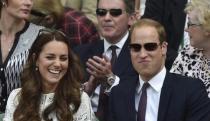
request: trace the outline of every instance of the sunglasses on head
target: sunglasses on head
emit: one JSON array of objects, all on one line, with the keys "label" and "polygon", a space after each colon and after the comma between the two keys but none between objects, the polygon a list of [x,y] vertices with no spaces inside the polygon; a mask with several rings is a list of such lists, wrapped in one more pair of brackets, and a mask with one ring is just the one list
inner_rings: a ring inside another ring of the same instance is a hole
[{"label": "sunglasses on head", "polygon": [[143,45],[143,48],[147,51],[154,51],[158,48],[159,44],[157,43],[145,43],[144,45],[138,44],[137,44],[133,43],[135,44],[130,44],[129,46],[130,50],[134,52],[138,52],[141,51]]},{"label": "sunglasses on head", "polygon": [[111,16],[116,17],[121,15],[124,11],[125,10],[119,9],[108,9],[110,10],[98,8],[96,10],[96,14],[99,16],[104,16],[109,12]]},{"label": "sunglasses on head", "polygon": [[55,35],[53,34],[58,33],[63,36],[66,37],[66,34],[65,34],[61,31],[53,29],[43,28],[45,29],[40,29],[38,35],[39,36],[45,34],[52,34]]}]

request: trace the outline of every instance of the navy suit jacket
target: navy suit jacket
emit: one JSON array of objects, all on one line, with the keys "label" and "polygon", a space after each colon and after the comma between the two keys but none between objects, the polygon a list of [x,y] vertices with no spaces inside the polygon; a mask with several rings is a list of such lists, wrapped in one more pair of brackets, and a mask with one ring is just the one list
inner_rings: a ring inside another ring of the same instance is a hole
[{"label": "navy suit jacket", "polygon": [[165,28],[167,35],[168,48],[166,64],[166,68],[169,69],[170,69],[171,66],[178,54],[178,49],[181,42],[183,38],[186,15],[184,11],[185,5],[186,7],[187,0],[146,0],[146,5],[145,12],[142,18],[150,18],[155,20],[162,24]]},{"label": "navy suit jacket", "polygon": [[[161,93],[158,112],[158,120],[156,121],[210,121],[210,100],[207,95],[207,93],[203,84],[201,80],[185,77],[175,74],[171,74],[167,72],[166,77],[164,81]],[[135,95],[136,87],[139,82],[137,77],[136,80],[125,81],[112,89],[112,91],[110,95],[109,120],[107,121],[136,121],[135,99]]]},{"label": "navy suit jacket", "polygon": [[[112,71],[116,75],[121,79],[122,78],[124,78],[124,80],[129,79],[135,78],[139,76],[138,75],[136,71],[134,69],[131,63],[130,54],[130,52],[128,46],[130,39],[130,37],[129,36],[125,43],[116,61]],[[104,41],[102,40],[101,40],[88,44],[79,46],[74,50],[76,53],[80,58],[82,62],[84,68],[87,68],[86,63],[89,58],[91,58],[96,55],[101,57],[104,51]],[[86,82],[90,75],[84,70],[86,75],[86,80],[85,78]]]}]

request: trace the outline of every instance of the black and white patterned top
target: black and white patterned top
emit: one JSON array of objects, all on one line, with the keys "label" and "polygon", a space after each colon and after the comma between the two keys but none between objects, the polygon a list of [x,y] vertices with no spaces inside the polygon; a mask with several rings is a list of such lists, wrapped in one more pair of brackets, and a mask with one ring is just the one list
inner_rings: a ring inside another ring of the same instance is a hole
[{"label": "black and white patterned top", "polygon": [[27,22],[23,29],[17,33],[16,34],[14,43],[8,55],[8,56],[4,62],[2,62],[2,53],[0,48],[0,112],[4,112],[6,106],[6,102],[9,95],[12,90],[16,88],[20,87],[20,73],[22,70],[27,58],[28,54],[28,49],[29,49],[36,38],[40,29],[43,28],[43,27],[35,25],[31,23]]},{"label": "black and white patterned top", "polygon": [[192,47],[193,46],[188,45],[184,47],[182,51],[181,50],[178,56],[175,60],[170,71],[170,72],[185,75],[183,76],[187,76],[201,79],[206,87],[206,89],[208,93],[209,99],[210,97],[210,60],[206,58],[203,54],[203,51]]}]

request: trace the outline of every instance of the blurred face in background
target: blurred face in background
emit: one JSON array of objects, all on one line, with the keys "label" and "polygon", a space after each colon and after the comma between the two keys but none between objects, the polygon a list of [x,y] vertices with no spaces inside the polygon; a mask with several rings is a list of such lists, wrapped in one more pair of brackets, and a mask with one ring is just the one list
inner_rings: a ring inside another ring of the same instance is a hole
[{"label": "blurred face in background", "polygon": [[191,46],[202,49],[202,48],[206,46],[206,40],[208,40],[209,36],[207,36],[206,32],[203,28],[201,23],[199,23],[197,14],[200,14],[195,10],[191,10],[193,11],[189,11],[188,14],[188,29],[187,27],[185,31],[188,32],[190,38],[190,42]]},{"label": "blurred face in background", "polygon": [[[123,0],[99,0],[98,7],[97,17],[99,24],[99,28],[101,35],[105,38],[111,43],[117,43],[125,34],[128,30],[128,26],[131,21],[130,16],[126,11],[126,6]],[[118,14],[119,13],[121,14]]]},{"label": "blurred face in background", "polygon": [[167,44],[166,42],[160,43],[159,36],[156,29],[154,27],[150,26],[142,26],[140,27],[136,27],[133,31],[131,37],[130,50],[132,63],[135,70],[139,73],[141,77],[144,81],[148,81],[154,76],[161,71],[165,64],[165,59],[167,48]]},{"label": "blurred face in background", "polygon": [[28,19],[30,15],[30,12],[32,8],[33,4],[33,0],[8,0],[8,1],[4,7],[3,5],[2,11],[4,11],[10,16],[15,17],[13,18],[24,19]]},{"label": "blurred face in background", "polygon": [[37,60],[36,65],[38,68],[42,78],[43,90],[48,92],[50,91],[54,91],[57,86],[57,85],[62,78],[63,78],[67,71],[68,67],[69,56],[68,53],[68,46],[63,42],[54,40],[52,41],[51,41],[44,46]]}]

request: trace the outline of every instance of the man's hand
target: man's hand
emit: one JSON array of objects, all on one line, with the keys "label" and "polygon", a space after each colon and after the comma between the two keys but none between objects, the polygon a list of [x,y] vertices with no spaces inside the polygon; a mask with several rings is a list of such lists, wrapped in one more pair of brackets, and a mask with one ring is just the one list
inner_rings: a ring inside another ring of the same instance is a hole
[{"label": "man's hand", "polygon": [[86,64],[88,68],[86,69],[88,73],[89,73],[95,77],[95,80],[104,81],[102,82],[107,81],[107,76],[114,73],[112,73],[112,68],[110,60],[104,55],[103,54],[103,58],[102,58],[98,56],[93,56],[93,58],[89,58]]}]

